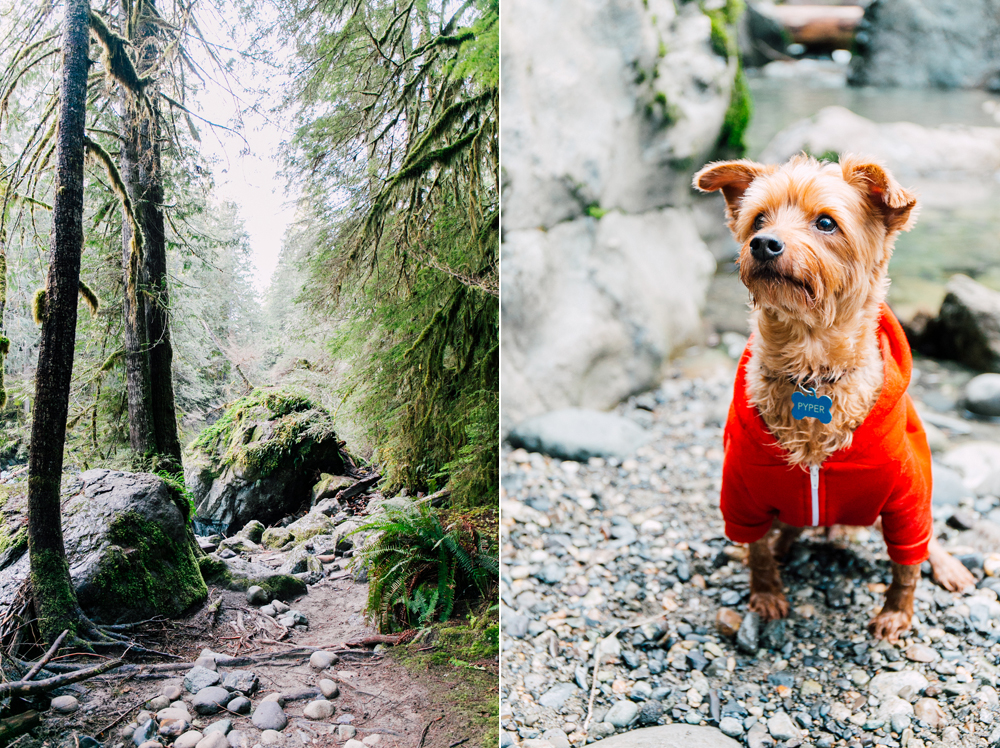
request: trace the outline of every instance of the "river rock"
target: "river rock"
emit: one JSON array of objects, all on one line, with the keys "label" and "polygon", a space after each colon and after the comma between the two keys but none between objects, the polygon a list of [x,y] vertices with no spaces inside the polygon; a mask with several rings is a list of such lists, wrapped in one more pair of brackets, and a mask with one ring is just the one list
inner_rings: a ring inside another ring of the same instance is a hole
[{"label": "river rock", "polygon": [[238,697],[231,700],[227,705],[227,709],[238,714],[249,714],[252,706],[251,700],[243,697]]},{"label": "river rock", "polygon": [[939,654],[933,648],[921,643],[917,642],[910,645],[904,652],[904,656],[908,659],[915,662],[928,663],[933,662],[939,659]]},{"label": "river rock", "polygon": [[1000,89],[1000,21],[994,4],[988,0],[970,0],[956,4],[946,0],[879,0],[868,5],[854,36],[854,55],[851,61],[850,81],[853,85],[916,88],[985,88],[995,91]]},{"label": "river rock", "polygon": [[195,748],[230,748],[230,744],[225,734],[221,732],[217,731],[209,734],[206,733],[202,739],[197,743]]},{"label": "river rock", "polygon": [[283,739],[280,732],[272,729],[262,730],[261,737],[261,742],[266,745],[272,745],[281,743]]},{"label": "river rock", "polygon": [[334,712],[334,705],[330,702],[326,700],[316,700],[307,704],[303,710],[303,715],[310,720],[321,720],[329,718]]},{"label": "river rock", "polygon": [[971,492],[978,488],[991,473],[1000,468],[1000,444],[984,441],[971,441],[962,444],[951,449],[939,458],[942,464],[955,470],[962,475],[964,485]]},{"label": "river rock", "polygon": [[869,681],[867,689],[869,693],[874,695],[880,700],[884,700],[890,697],[898,696],[903,689],[908,687],[913,689],[913,693],[922,692],[928,685],[928,680],[921,673],[908,668],[896,672],[888,671],[879,673]]},{"label": "river rock", "polygon": [[671,725],[642,728],[605,738],[600,742],[601,748],[663,748],[667,746],[683,746],[683,748],[739,748],[740,744],[714,727],[698,726],[683,724],[671,724]]},{"label": "river rock", "polygon": [[913,706],[913,713],[916,718],[925,722],[933,728],[937,729],[947,722],[947,717],[943,709],[934,698],[926,697],[918,700]]},{"label": "river rock", "polygon": [[618,728],[623,728],[628,726],[636,718],[638,711],[638,706],[631,701],[623,700],[615,703],[607,713],[605,717],[606,721]]},{"label": "river rock", "polygon": [[184,686],[190,693],[195,694],[210,686],[214,686],[222,680],[221,675],[216,671],[200,666],[195,666],[185,675],[184,682]]},{"label": "river rock", "polygon": [[322,500],[334,498],[343,490],[355,484],[356,480],[347,476],[337,476],[324,473],[320,475],[320,480],[313,486],[312,493],[312,505],[314,506]]},{"label": "river rock", "polygon": [[355,737],[357,733],[357,729],[354,726],[345,724],[341,724],[337,726],[336,734],[339,740],[347,740]]},{"label": "river rock", "polygon": [[203,737],[202,733],[196,730],[190,730],[177,738],[173,743],[173,748],[195,748],[202,739]]},{"label": "river rock", "polygon": [[760,631],[760,615],[750,610],[743,618],[742,622],[736,636],[736,644],[738,649],[749,654],[755,653],[757,649]]},{"label": "river rock", "polygon": [[151,740],[156,736],[158,728],[156,722],[152,718],[140,723],[135,729],[133,733],[132,739],[135,745],[139,746],[146,742]]},{"label": "river rock", "polygon": [[795,726],[787,713],[783,711],[779,711],[772,716],[767,721],[767,727],[769,732],[774,739],[779,741],[792,740],[801,740],[802,734],[800,730]]},{"label": "river rock", "polygon": [[198,691],[192,699],[192,706],[195,711],[200,714],[213,714],[221,710],[222,706],[228,703],[233,698],[227,689],[217,686],[209,686]]},{"label": "river rock", "polygon": [[61,714],[69,714],[78,710],[80,706],[78,699],[69,695],[54,697],[50,703],[50,707],[55,711]]},{"label": "river rock", "polygon": [[232,670],[226,674],[221,685],[230,691],[238,692],[246,696],[252,695],[257,688],[259,683],[258,675],[250,671],[240,670]]},{"label": "river rock", "polygon": [[585,462],[591,457],[627,457],[645,442],[648,436],[645,430],[633,421],[613,414],[577,409],[564,409],[531,418],[521,423],[509,435],[512,444],[536,452],[540,452],[564,459]]},{"label": "river rock", "polygon": [[[207,597],[207,588],[199,571],[186,520],[187,505],[161,478],[150,474],[93,469],[83,473],[70,483],[63,497],[63,533],[70,574],[80,605],[87,614],[98,620],[121,622],[143,620],[157,616],[176,617]],[[14,543],[4,553],[0,575],[0,612],[4,615],[29,571],[27,546]],[[13,502],[8,502],[4,512],[14,511]]]},{"label": "river rock", "polygon": [[227,736],[230,748],[250,748],[251,743],[247,734],[242,731],[232,731]]},{"label": "river rock", "polygon": [[[930,355],[955,360],[975,370],[987,372],[1000,372],[1000,293],[988,288],[966,276],[961,274],[950,277],[946,287],[946,294],[937,317],[927,322],[926,329],[917,343],[919,348]],[[989,403],[981,398],[989,394],[989,387],[977,385],[972,392],[976,399],[973,403],[978,407],[990,408]],[[1000,134],[997,138],[1000,149]]]},{"label": "river rock", "polygon": [[331,415],[301,394],[278,388],[261,388],[235,402],[219,420],[192,443],[185,456],[185,481],[194,496],[197,522],[224,534],[235,533],[252,519],[271,525],[312,499],[313,477],[320,471],[335,474],[342,472],[344,465]]},{"label": "river rock", "polygon": [[232,728],[232,720],[228,718],[224,718],[216,721],[205,727],[202,731],[205,736],[218,732],[224,735],[228,734]]},{"label": "river rock", "polygon": [[742,623],[742,618],[740,614],[732,609],[723,607],[719,609],[716,615],[716,627],[721,634],[728,637],[735,636],[739,630]]},{"label": "river rock", "polygon": [[1000,374],[989,373],[979,375],[970,380],[965,389],[963,403],[968,410],[979,415],[995,417],[1000,416]]},{"label": "river rock", "polygon": [[327,699],[330,699],[339,696],[339,687],[336,682],[329,679],[321,679],[318,684],[321,692]]},{"label": "river rock", "polygon": [[254,725],[261,730],[268,730],[268,729],[280,731],[287,725],[287,718],[281,706],[275,701],[263,700],[254,711],[251,719]]}]

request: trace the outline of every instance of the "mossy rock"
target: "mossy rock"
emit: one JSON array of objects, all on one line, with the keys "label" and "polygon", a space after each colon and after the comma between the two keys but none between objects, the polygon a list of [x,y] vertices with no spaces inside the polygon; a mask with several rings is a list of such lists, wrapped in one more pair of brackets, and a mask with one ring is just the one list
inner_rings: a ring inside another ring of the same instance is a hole
[{"label": "mossy rock", "polygon": [[289,525],[285,528],[291,533],[293,540],[297,543],[304,541],[315,536],[330,533],[334,528],[334,524],[332,520],[324,514],[320,512],[311,512]]},{"label": "mossy rock", "polygon": [[227,533],[236,532],[252,519],[270,524],[312,502],[313,476],[320,470],[332,475],[342,472],[344,464],[332,417],[302,394],[279,388],[262,388],[232,403],[218,421],[203,431],[187,448],[185,480],[194,497],[197,519],[204,524]]},{"label": "mossy rock", "polygon": [[259,521],[255,520],[251,520],[239,531],[238,535],[246,538],[252,542],[258,544],[262,543],[262,537],[266,527]]},{"label": "mossy rock", "polygon": [[293,576],[275,572],[268,567],[244,560],[238,557],[224,560],[213,553],[198,560],[206,581],[210,584],[238,591],[244,591],[255,585],[262,587],[269,595],[269,599],[279,599],[287,601],[305,594],[307,590],[306,584]]},{"label": "mossy rock", "polygon": [[[71,483],[71,488],[63,503],[63,530],[67,561],[79,604],[88,615],[99,622],[110,623],[141,620],[157,616],[176,617],[205,600],[207,590],[195,552],[195,540],[186,521],[186,500],[156,475],[90,470]],[[17,558],[8,557],[0,574],[0,590],[17,589],[20,581],[28,577],[29,555],[22,550]],[[7,546],[9,551],[16,550],[21,543],[15,535]],[[0,612],[12,601],[0,594]]]},{"label": "mossy rock", "polygon": [[263,532],[261,542],[266,548],[273,549],[277,549],[282,547],[289,542],[293,540],[293,534],[288,528],[280,527],[272,527],[267,529]]},{"label": "mossy rock", "polygon": [[320,478],[320,481],[315,484],[312,490],[312,503],[314,507],[317,502],[327,498],[333,498],[344,489],[349,487],[357,482],[356,479],[345,476],[340,476],[323,473]]}]

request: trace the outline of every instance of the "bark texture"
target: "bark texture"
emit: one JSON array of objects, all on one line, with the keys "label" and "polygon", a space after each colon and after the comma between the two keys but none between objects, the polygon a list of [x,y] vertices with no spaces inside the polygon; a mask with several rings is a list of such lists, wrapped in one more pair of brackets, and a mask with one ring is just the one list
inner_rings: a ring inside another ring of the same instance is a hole
[{"label": "bark texture", "polygon": [[81,256],[83,240],[84,152],[89,35],[89,0],[67,0],[62,42],[62,69],[56,154],[56,187],[52,215],[50,262],[46,285],[46,316],[42,326],[37,370],[29,460],[28,527],[32,586],[40,630],[46,641],[52,641],[65,629],[75,632],[82,618],[71,583],[65,555],[61,522],[60,490],[68,404],[74,355]]}]

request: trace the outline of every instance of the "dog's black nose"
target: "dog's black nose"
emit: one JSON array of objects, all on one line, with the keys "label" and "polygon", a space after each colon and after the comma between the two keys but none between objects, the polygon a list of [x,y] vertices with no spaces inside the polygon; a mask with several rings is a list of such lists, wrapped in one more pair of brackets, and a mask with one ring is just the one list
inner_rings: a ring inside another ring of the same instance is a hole
[{"label": "dog's black nose", "polygon": [[774,259],[781,255],[784,249],[784,245],[782,241],[773,235],[763,234],[758,234],[751,239],[750,243],[751,253],[754,258],[762,262],[766,262]]}]

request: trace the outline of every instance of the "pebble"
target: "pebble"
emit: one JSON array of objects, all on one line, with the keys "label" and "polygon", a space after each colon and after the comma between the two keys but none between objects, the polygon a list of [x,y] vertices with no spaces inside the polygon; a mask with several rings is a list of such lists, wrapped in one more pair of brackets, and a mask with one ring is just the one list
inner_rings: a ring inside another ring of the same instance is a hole
[{"label": "pebble", "polygon": [[[382,741],[382,735],[377,733],[369,735],[362,739],[362,743],[367,746],[374,746],[379,745]],[[567,744],[566,748],[569,748]],[[558,746],[555,748],[559,748]]]},{"label": "pebble", "polygon": [[310,666],[314,669],[319,670],[323,670],[338,662],[340,657],[332,653],[320,650],[313,652],[310,656]]},{"label": "pebble", "polygon": [[964,398],[964,404],[967,409],[979,415],[990,416],[1000,416],[1000,374],[986,373],[973,377],[965,387]]},{"label": "pebble", "polygon": [[250,744],[250,739],[243,731],[232,731],[227,736],[230,748],[249,748]]},{"label": "pebble", "polygon": [[338,725],[336,733],[339,740],[345,740],[356,737],[357,729],[351,725]]},{"label": "pebble", "polygon": [[261,742],[264,744],[279,744],[283,739],[281,734],[279,731],[271,729],[264,729],[261,734]]},{"label": "pebble", "polygon": [[307,719],[314,720],[321,720],[326,719],[333,715],[334,711],[334,705],[330,702],[326,700],[316,700],[307,704],[303,710],[303,714]]},{"label": "pebble", "polygon": [[153,739],[157,733],[157,725],[154,720],[150,719],[139,724],[135,729],[132,736],[132,740],[136,745],[140,745]]},{"label": "pebble", "polygon": [[149,700],[146,704],[146,708],[154,712],[169,707],[171,700],[165,696],[159,695]]},{"label": "pebble", "polygon": [[344,744],[343,748],[365,748],[365,744],[358,740],[354,739],[350,739]]},{"label": "pebble", "polygon": [[743,618],[742,622],[736,636],[736,642],[737,648],[746,653],[751,654],[755,653],[758,647],[758,643],[760,627],[760,618],[758,614],[750,610]]},{"label": "pebble", "polygon": [[195,748],[202,739],[204,734],[196,730],[190,730],[177,738],[173,743],[173,748]]},{"label": "pebble", "polygon": [[181,687],[174,684],[165,686],[161,694],[170,701],[174,701],[179,699],[183,696],[183,691]]},{"label": "pebble", "polygon": [[744,730],[743,724],[738,720],[732,717],[723,717],[719,723],[720,730],[727,736],[735,738],[743,734]]},{"label": "pebble", "polygon": [[196,744],[195,748],[231,748],[228,740],[225,734],[220,732],[215,732],[210,734],[205,734],[203,738]]},{"label": "pebble", "polygon": [[913,706],[913,713],[916,718],[925,722],[935,729],[946,723],[947,717],[935,698],[925,697],[918,700]]},{"label": "pebble", "polygon": [[78,710],[80,706],[79,700],[72,696],[65,695],[56,697],[51,700],[50,707],[55,711],[62,714],[67,714],[72,713]]},{"label": "pebble", "polygon": [[252,705],[250,700],[244,697],[238,697],[231,700],[227,705],[227,709],[238,714],[249,714]]},{"label": "pebble", "polygon": [[254,711],[251,719],[253,723],[258,729],[265,730],[282,730],[287,724],[287,718],[282,708],[276,701],[263,700]]},{"label": "pebble", "polygon": [[228,734],[232,728],[232,720],[225,718],[212,723],[204,728],[202,731],[206,736],[212,733],[220,732],[224,735]]},{"label": "pebble", "polygon": [[336,682],[329,679],[321,679],[318,684],[320,690],[324,697],[330,699],[339,696],[339,687]]},{"label": "pebble", "polygon": [[261,586],[253,585],[247,589],[246,595],[248,603],[255,606],[263,606],[269,602],[269,595]]},{"label": "pebble", "polygon": [[605,721],[618,728],[626,727],[635,719],[638,713],[638,708],[636,704],[630,701],[617,701],[611,708],[605,716]]},{"label": "pebble", "polygon": [[240,670],[232,670],[226,674],[222,682],[223,687],[230,691],[238,692],[246,696],[252,695],[257,688],[259,683],[258,675],[250,671]]},{"label": "pebble", "polygon": [[221,710],[223,705],[227,704],[232,698],[230,692],[226,689],[219,686],[210,686],[200,690],[193,698],[191,703],[193,708],[197,713],[202,715],[213,714]]},{"label": "pebble", "polygon": [[222,679],[218,672],[206,668],[201,666],[194,666],[187,674],[184,679],[184,686],[191,694],[196,694],[203,689],[220,683]]},{"label": "pebble", "polygon": [[933,648],[921,643],[913,643],[904,651],[904,656],[911,661],[925,663],[930,663],[939,659],[939,654]]},{"label": "pebble", "polygon": [[767,720],[767,727],[770,734],[775,740],[785,741],[788,740],[800,740],[802,736],[801,731],[796,727],[787,713],[783,711],[779,711]]}]

